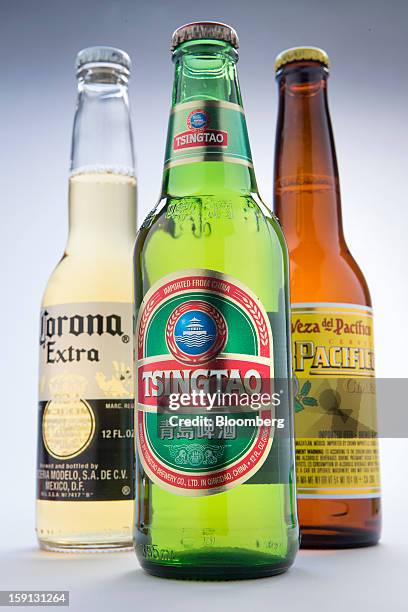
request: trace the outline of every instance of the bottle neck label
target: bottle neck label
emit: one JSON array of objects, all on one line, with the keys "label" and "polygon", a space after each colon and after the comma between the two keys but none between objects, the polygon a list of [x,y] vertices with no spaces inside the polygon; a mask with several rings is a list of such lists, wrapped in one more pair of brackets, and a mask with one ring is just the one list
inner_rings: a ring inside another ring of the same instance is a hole
[{"label": "bottle neck label", "polygon": [[241,164],[252,167],[252,159],[249,144],[244,111],[241,106],[227,101],[209,100],[198,100],[190,102],[176,104],[172,109],[170,117],[165,159],[165,169],[184,164],[205,161],[221,161]]}]

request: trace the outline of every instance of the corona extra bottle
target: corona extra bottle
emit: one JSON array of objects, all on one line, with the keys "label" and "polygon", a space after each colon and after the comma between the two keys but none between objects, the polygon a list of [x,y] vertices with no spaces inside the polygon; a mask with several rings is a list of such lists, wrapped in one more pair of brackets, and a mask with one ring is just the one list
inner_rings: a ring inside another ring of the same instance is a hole
[{"label": "corona extra bottle", "polygon": [[133,427],[134,392],[132,339],[133,335],[133,290],[132,255],[136,231],[136,185],[127,89],[131,61],[124,51],[107,47],[93,47],[80,52],[77,58],[78,98],[74,123],[69,191],[69,234],[65,253],[51,276],[44,294],[41,313],[40,354],[37,532],[40,547],[52,550],[78,550],[123,548],[131,546],[134,496]]},{"label": "corona extra bottle", "polygon": [[297,48],[282,52],[275,61],[280,95],[275,162],[275,211],[283,227],[290,254],[291,274],[293,365],[296,386],[295,413],[298,505],[303,547],[349,547],[375,544],[380,537],[380,501],[378,451],[377,445],[372,313],[370,296],[364,276],[350,253],[343,235],[337,163],[327,101],[327,87],[329,61],[325,52],[314,48]]},{"label": "corona extra bottle", "polygon": [[137,386],[138,392],[137,440],[138,452],[137,481],[136,552],[143,568],[158,576],[221,579],[267,576],[285,571],[292,563],[298,548],[290,393],[286,393],[289,377],[290,359],[287,251],[281,229],[258,195],[236,70],[238,40],[235,31],[225,24],[192,23],[178,29],[173,36],[172,46],[175,74],[161,197],[157,206],[147,218],[139,231],[135,254]]}]

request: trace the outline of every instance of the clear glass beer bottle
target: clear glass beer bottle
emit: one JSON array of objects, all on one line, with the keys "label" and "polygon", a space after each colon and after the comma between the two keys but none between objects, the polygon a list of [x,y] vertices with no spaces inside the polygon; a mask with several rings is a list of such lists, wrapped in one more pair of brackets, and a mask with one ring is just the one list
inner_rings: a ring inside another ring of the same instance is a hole
[{"label": "clear glass beer bottle", "polygon": [[51,275],[45,291],[41,310],[37,498],[37,535],[41,547],[52,550],[104,550],[131,547],[134,497],[133,421],[134,395],[132,338],[133,334],[133,288],[132,255],[136,233],[136,184],[127,87],[130,70],[130,57],[122,50],[106,47],[93,47],[79,52],[77,59],[78,96],[74,123],[69,188],[69,235],[64,255]]}]

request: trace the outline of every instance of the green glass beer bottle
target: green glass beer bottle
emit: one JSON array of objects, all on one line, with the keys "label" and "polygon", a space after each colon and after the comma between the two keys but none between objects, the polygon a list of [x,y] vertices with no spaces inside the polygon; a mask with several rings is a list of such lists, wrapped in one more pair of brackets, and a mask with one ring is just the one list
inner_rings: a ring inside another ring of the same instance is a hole
[{"label": "green glass beer bottle", "polygon": [[202,22],[185,25],[174,32],[172,43],[175,74],[161,197],[139,231],[135,252],[137,395],[137,487],[135,548],[142,567],[153,575],[177,578],[220,579],[252,578],[282,573],[291,565],[298,549],[298,531],[295,491],[292,410],[290,395],[290,365],[288,263],[286,246],[280,226],[258,195],[236,70],[238,39],[235,30],[221,23]]}]

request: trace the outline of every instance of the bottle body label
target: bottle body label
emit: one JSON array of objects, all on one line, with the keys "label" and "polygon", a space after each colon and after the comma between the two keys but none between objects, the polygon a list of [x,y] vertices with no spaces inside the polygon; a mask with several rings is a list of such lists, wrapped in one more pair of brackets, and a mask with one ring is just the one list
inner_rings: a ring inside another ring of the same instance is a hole
[{"label": "bottle body label", "polygon": [[[215,494],[239,485],[251,478],[266,460],[272,444],[274,408],[271,402],[273,374],[272,330],[262,303],[242,283],[227,275],[210,270],[194,269],[181,271],[163,278],[148,291],[140,307],[136,336],[137,366],[137,436],[138,456],[144,470],[155,484],[175,494],[195,496]],[[258,401],[263,393],[265,402]]]},{"label": "bottle body label", "polygon": [[71,501],[131,500],[134,496],[134,449],[134,425],[133,420],[134,402],[133,353],[132,345],[133,323],[133,305],[128,303],[106,302],[90,302],[45,306],[41,313],[38,445],[37,496],[38,500]]},{"label": "bottle body label", "polygon": [[372,311],[370,307],[347,304],[304,303],[292,305],[292,329],[293,363],[295,382],[295,414],[297,489],[299,498],[368,498],[380,496],[379,466],[376,413]]},{"label": "bottle body label", "polygon": [[252,167],[252,162],[244,112],[240,105],[224,101],[212,100],[199,100],[195,101],[177,104],[171,110],[165,159],[165,169],[178,165],[200,161],[227,161],[231,163],[239,163]]}]

